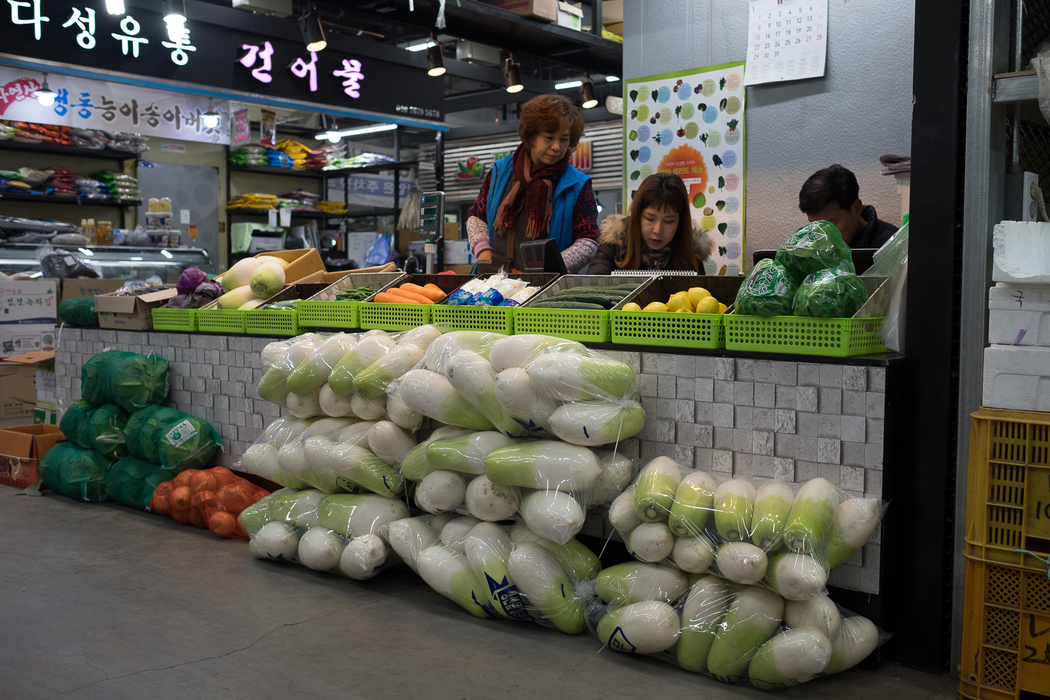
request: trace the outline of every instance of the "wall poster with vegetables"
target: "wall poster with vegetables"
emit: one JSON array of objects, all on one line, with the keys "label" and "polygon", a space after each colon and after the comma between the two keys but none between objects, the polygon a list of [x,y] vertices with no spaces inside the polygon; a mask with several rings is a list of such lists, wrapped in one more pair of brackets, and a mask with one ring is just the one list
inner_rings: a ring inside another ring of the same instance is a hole
[{"label": "wall poster with vegetables", "polygon": [[694,222],[709,232],[716,245],[713,256],[705,263],[706,274],[740,275],[745,267],[745,203],[744,64],[738,62],[626,80],[625,89],[625,144],[624,201],[629,203],[642,181],[654,172],[672,172],[680,175],[688,188]]}]

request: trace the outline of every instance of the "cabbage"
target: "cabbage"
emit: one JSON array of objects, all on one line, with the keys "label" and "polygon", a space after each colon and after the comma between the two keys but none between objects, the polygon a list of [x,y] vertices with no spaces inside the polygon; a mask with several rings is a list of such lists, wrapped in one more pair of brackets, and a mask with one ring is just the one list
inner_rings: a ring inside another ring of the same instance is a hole
[{"label": "cabbage", "polygon": [[790,277],[794,286],[800,285],[807,276],[825,269],[836,268],[843,264],[848,272],[855,272],[850,248],[843,240],[836,226],[829,221],[819,220],[807,224],[800,228],[784,243],[778,248],[775,258],[776,262],[782,265]]},{"label": "cabbage", "polygon": [[96,451],[79,448],[67,441],[54,446],[46,453],[39,466],[39,473],[46,486],[52,490],[73,499],[96,503],[106,500],[105,483],[112,463]]},{"label": "cabbage", "polygon": [[119,351],[105,351],[94,356],[84,364],[81,374],[81,391],[83,399],[94,406],[110,403],[115,403],[130,412],[147,405],[162,403],[168,396],[169,381],[167,361],[155,354],[145,355]]},{"label": "cabbage", "polygon": [[124,436],[124,429],[129,416],[122,408],[114,404],[104,404],[93,411],[88,422],[88,431],[91,448],[111,459],[118,459],[128,454]]},{"label": "cabbage", "polygon": [[179,295],[190,295],[203,283],[208,281],[207,274],[196,267],[191,267],[184,270],[179,277],[176,283],[176,289]]},{"label": "cabbage", "polygon": [[208,464],[221,444],[214,428],[207,422],[176,409],[165,407],[147,407],[132,414],[125,427],[125,437],[130,455],[180,471],[191,468],[202,468]]},{"label": "cabbage", "polygon": [[80,327],[100,327],[95,307],[95,299],[92,295],[88,297],[66,299],[61,302],[58,308],[58,314],[61,321],[67,326]]},{"label": "cabbage", "polygon": [[224,293],[221,284],[213,281],[204,281],[193,291],[193,297],[208,300],[208,301],[216,299]]},{"label": "cabbage", "polygon": [[[92,407],[85,400],[79,400],[72,403],[63,413],[59,425],[61,431],[71,443],[82,447],[86,446],[79,441],[81,424],[90,424],[91,419]],[[87,447],[91,447],[88,443]]]},{"label": "cabbage", "polygon": [[735,313],[743,315],[766,316],[792,315],[792,304],[796,286],[782,265],[772,259],[764,259],[755,265],[745,282],[740,286],[735,302]]},{"label": "cabbage", "polygon": [[141,510],[147,510],[154,491],[162,482],[172,479],[179,473],[175,470],[164,468],[152,463],[132,457],[126,456],[115,463],[108,473],[105,485],[106,492],[114,500],[126,506]]},{"label": "cabbage", "polygon": [[825,318],[848,318],[853,316],[868,299],[866,287],[863,280],[851,271],[842,267],[835,269],[828,269],[809,275],[799,287],[794,295],[793,306],[795,315]]}]

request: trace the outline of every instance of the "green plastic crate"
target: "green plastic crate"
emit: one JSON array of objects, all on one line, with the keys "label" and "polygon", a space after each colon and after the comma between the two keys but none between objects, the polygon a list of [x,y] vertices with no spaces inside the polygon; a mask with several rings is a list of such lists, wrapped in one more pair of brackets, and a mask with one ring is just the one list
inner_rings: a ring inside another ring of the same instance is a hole
[{"label": "green plastic crate", "polygon": [[305,299],[326,289],[329,285],[321,283],[296,283],[285,287],[277,294],[266,300],[266,305],[295,299],[301,300],[295,309],[281,309],[269,310],[255,309],[246,311],[245,324],[245,332],[254,335],[294,336],[300,333],[298,306],[304,303]]},{"label": "green plastic crate", "polygon": [[[432,308],[431,322],[447,331],[478,331],[493,332],[508,335],[513,334],[515,309],[520,307],[465,305],[456,306],[436,305]],[[510,277],[522,280],[533,286],[538,287],[537,295],[560,276],[556,273],[513,273]]]},{"label": "green plastic crate", "polygon": [[198,310],[197,316],[198,330],[203,332],[227,334],[245,334],[247,311],[235,310],[223,310],[206,307]]},{"label": "green plastic crate", "polygon": [[544,334],[584,342],[609,342],[611,338],[610,310],[531,308],[529,303],[552,297],[557,291],[584,286],[597,288],[635,282],[639,287],[613,308],[617,309],[630,301],[647,285],[653,280],[653,276],[641,275],[608,276],[604,275],[565,275],[556,280],[522,306],[515,308],[513,334]]},{"label": "green plastic crate", "polygon": [[888,310],[890,297],[890,285],[886,277],[863,277],[869,296],[868,300],[852,318],[824,318],[789,316],[764,317],[739,315],[734,313],[724,315],[727,350],[838,357],[885,353],[886,349],[878,336]]},{"label": "green plastic crate", "polygon": [[[662,312],[626,311],[611,311],[611,341],[618,344],[643,345],[711,349],[725,348],[725,330],[722,314],[693,314]],[[695,287],[704,287],[719,301],[728,305],[732,304],[743,278],[738,276],[673,275],[659,277],[637,294],[633,301],[643,307],[654,301],[666,302],[672,294]]]},{"label": "green plastic crate", "polygon": [[153,326],[154,330],[189,332],[194,332],[198,330],[197,321],[197,315],[198,309],[156,308],[152,310]]},{"label": "green plastic crate", "polygon": [[884,321],[884,317],[838,319],[789,316],[762,317],[728,314],[724,316],[726,349],[743,351],[840,357],[887,352],[886,348],[878,338],[878,333]]},{"label": "green plastic crate", "polygon": [[405,279],[404,273],[394,272],[392,273],[351,273],[329,286],[324,290],[303,301],[297,306],[299,326],[305,328],[323,328],[356,329],[360,328],[359,301],[336,301],[335,297],[340,292],[369,284],[380,291]]},{"label": "green plastic crate", "polygon": [[[377,303],[366,301],[358,304],[359,324],[361,329],[377,329],[391,331],[409,330],[432,322],[432,312],[438,305]],[[423,287],[428,283],[434,283],[447,293],[454,291],[476,275],[470,275],[413,274],[398,280],[396,284],[413,283]]]}]

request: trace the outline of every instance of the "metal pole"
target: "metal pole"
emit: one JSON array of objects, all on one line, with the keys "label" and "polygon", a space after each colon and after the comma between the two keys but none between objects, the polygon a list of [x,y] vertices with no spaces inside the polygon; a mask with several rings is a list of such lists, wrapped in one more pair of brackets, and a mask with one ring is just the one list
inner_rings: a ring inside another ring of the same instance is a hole
[{"label": "metal pole", "polygon": [[[1016,0],[1015,31],[1015,46],[1012,69],[1015,73],[1021,71],[1024,3],[1023,0]],[[1014,106],[1013,112],[1011,160],[1012,172],[1020,172],[1019,157],[1019,149],[1021,122],[1021,104],[1019,103]]]}]

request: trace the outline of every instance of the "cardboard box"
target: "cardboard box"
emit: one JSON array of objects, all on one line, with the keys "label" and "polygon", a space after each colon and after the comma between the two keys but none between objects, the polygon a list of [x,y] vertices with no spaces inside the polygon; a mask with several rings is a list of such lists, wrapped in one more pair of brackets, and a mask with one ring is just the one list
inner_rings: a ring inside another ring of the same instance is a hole
[{"label": "cardboard box", "polygon": [[24,488],[39,482],[39,474],[38,470],[40,461],[55,444],[66,440],[57,426],[41,424],[37,425],[16,426],[0,429],[0,482]]},{"label": "cardboard box", "polygon": [[0,324],[0,358],[5,358],[33,351],[51,351],[55,350],[56,327],[53,322],[42,324]]},{"label": "cardboard box", "polygon": [[580,31],[582,26],[583,12],[581,8],[575,7],[566,2],[558,2],[557,25]]},{"label": "cardboard box", "polygon": [[604,29],[614,34],[621,36],[624,34],[623,27],[624,27],[623,22],[618,22],[614,23],[608,23],[603,26]]},{"label": "cardboard box", "polygon": [[[468,265],[473,266],[475,261],[469,249],[469,242],[465,240],[454,240],[450,241],[446,240],[443,244],[444,249],[443,253],[445,265]],[[409,252],[424,255],[423,241],[414,241],[408,245]]]},{"label": "cardboard box", "polygon": [[[417,229],[405,229],[398,231],[398,250],[403,255],[407,253],[411,244],[422,240]],[[460,239],[459,223],[444,223],[443,238],[446,242]]]},{"label": "cardboard box", "polygon": [[157,287],[150,291],[136,295],[120,295],[113,293],[96,297],[96,310],[98,314],[100,328],[127,330],[152,330],[152,309],[162,306],[171,298],[177,295],[177,290],[173,287]]},{"label": "cardboard box", "polygon": [[[307,276],[317,272],[325,272],[324,265],[317,249],[310,248],[308,249],[283,250],[264,252],[252,257],[260,257],[267,256],[281,258],[289,263],[285,270],[285,281],[289,284],[297,282]],[[221,275],[215,279],[221,283]]]},{"label": "cardboard box", "polygon": [[57,410],[53,409],[48,409],[37,407],[33,409],[33,425],[57,425],[58,420],[57,415]]},{"label": "cardboard box", "polygon": [[[606,29],[609,29],[609,25],[618,23],[622,24],[623,20],[624,0],[603,0],[602,5],[602,22]],[[582,10],[581,3],[572,3],[573,7]]]},{"label": "cardboard box", "polygon": [[32,281],[0,280],[0,324],[26,324],[30,325],[55,324],[57,317],[58,280],[46,279]]},{"label": "cardboard box", "polygon": [[36,372],[35,365],[5,361],[0,363],[0,419],[5,419],[31,416],[36,405]]},{"label": "cardboard box", "polygon": [[552,22],[557,21],[557,0],[486,0],[487,4],[522,15]]},{"label": "cardboard box", "polygon": [[60,285],[59,304],[66,299],[80,298],[107,294],[117,291],[125,282],[120,279],[78,279],[62,279]]}]

